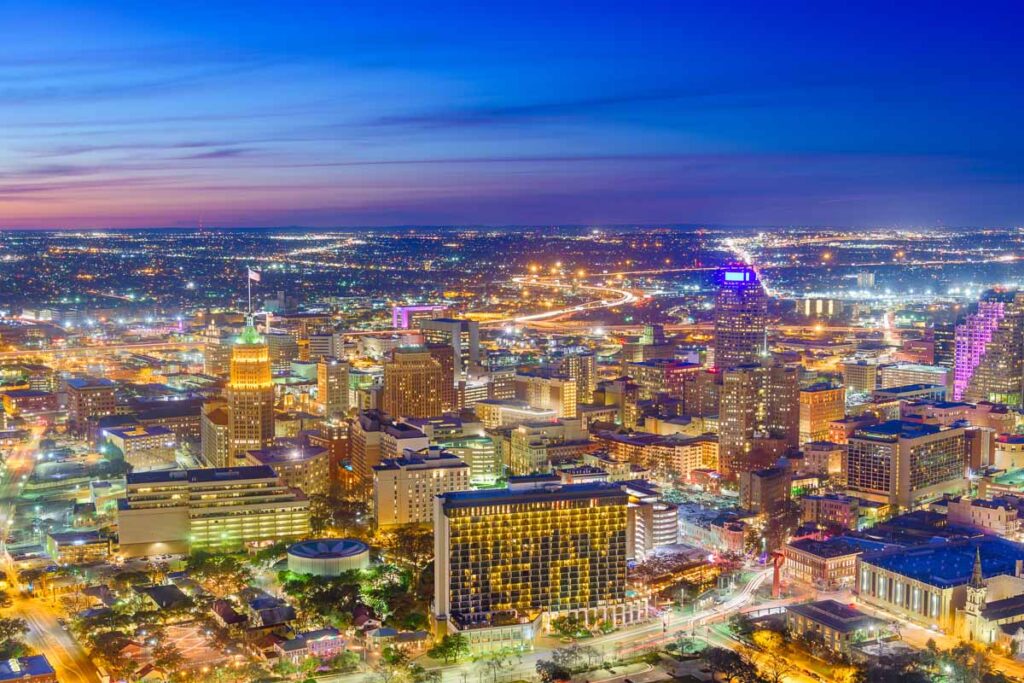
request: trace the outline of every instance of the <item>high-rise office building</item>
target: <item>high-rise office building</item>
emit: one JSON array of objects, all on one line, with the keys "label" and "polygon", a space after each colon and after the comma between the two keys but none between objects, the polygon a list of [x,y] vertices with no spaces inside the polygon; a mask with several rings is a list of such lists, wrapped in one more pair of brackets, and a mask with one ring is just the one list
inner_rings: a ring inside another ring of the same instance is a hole
[{"label": "high-rise office building", "polygon": [[967,456],[964,427],[946,428],[935,425],[895,420],[858,429],[848,440],[845,468],[848,490],[853,494],[906,509],[910,509],[948,493],[963,492],[966,488]]},{"label": "high-rise office building", "polygon": [[559,363],[559,370],[560,374],[567,376],[574,380],[576,384],[576,395],[578,403],[589,403],[593,400],[593,396],[597,383],[596,357],[591,351],[584,353],[573,353],[563,356]]},{"label": "high-rise office building", "polygon": [[400,417],[432,417],[443,413],[443,397],[447,383],[442,365],[428,350],[421,347],[407,347],[393,350],[390,359],[384,362],[384,377],[382,401],[382,409],[389,414]]},{"label": "high-rise office building", "polygon": [[593,398],[593,403],[600,406],[615,407],[617,411],[617,420],[619,424],[628,429],[635,429],[640,421],[639,399],[641,387],[627,377],[599,382]]},{"label": "high-rise office building", "polygon": [[227,467],[231,464],[229,460],[229,421],[227,403],[223,400],[212,400],[203,404],[200,425],[201,451],[204,463],[210,467]]},{"label": "high-rise office building", "polygon": [[724,475],[731,477],[742,471],[752,471],[769,466],[780,453],[799,444],[799,395],[798,374],[797,369],[777,364],[766,365],[748,364],[723,371],[719,417],[720,469]]},{"label": "high-rise office building", "polygon": [[269,352],[266,342],[250,322],[233,345],[230,364],[230,378],[227,387],[229,458],[242,458],[248,450],[257,450],[271,445],[274,438],[274,390]]},{"label": "high-rise office building", "polygon": [[317,395],[318,401],[323,407],[325,416],[332,417],[343,416],[349,411],[349,364],[332,357],[320,357],[317,366]]},{"label": "high-rise office building", "polygon": [[988,292],[978,304],[978,310],[957,326],[953,391],[953,399],[971,402],[988,401],[1019,407],[1024,406],[1024,293]]},{"label": "high-rise office building", "polygon": [[703,368],[699,364],[667,359],[626,363],[625,374],[633,380],[640,388],[640,400],[652,400],[660,395],[665,395],[675,398],[683,398],[685,383],[693,380],[698,373],[703,372]]},{"label": "high-rise office building", "polygon": [[479,339],[479,324],[474,321],[464,319],[442,318],[429,319],[420,322],[420,328],[426,344],[444,344],[453,348],[455,377],[460,378],[467,373],[470,367],[480,363]]},{"label": "high-rise office building", "polygon": [[109,379],[92,377],[66,379],[65,383],[68,405],[68,427],[77,434],[85,434],[95,420],[102,417],[114,415],[116,407],[115,389],[117,385]]},{"label": "high-rise office building", "polygon": [[728,368],[755,362],[765,353],[766,345],[767,295],[755,271],[748,267],[729,267],[719,272],[719,287],[715,303],[714,320],[714,366],[720,368]]},{"label": "high-rise office building", "polygon": [[617,625],[637,621],[645,609],[626,600],[626,575],[629,496],[620,485],[598,482],[558,486],[516,485],[503,490],[453,492],[435,498],[435,617],[442,632],[463,632],[470,638],[494,638],[493,628],[528,629],[543,620],[572,615],[587,625],[603,621]]},{"label": "high-rise office building", "polygon": [[384,428],[393,422],[390,417],[378,410],[360,411],[358,416],[349,422],[349,445],[353,484],[351,494],[355,499],[365,500],[369,498],[372,489],[373,467],[381,462],[381,442]]},{"label": "high-rise office building", "polygon": [[934,361],[936,365],[947,368],[952,369],[955,364],[956,332],[956,323],[949,321],[942,321],[935,324],[932,332]]},{"label": "high-rise office building", "polygon": [[203,333],[203,349],[204,373],[216,377],[226,376],[229,372],[231,351],[231,337],[220,330],[211,320]]},{"label": "high-rise office building", "polygon": [[845,413],[845,388],[833,386],[823,382],[799,391],[799,444],[801,448],[809,442],[828,441],[832,421],[843,419]]},{"label": "high-rise office building", "polygon": [[427,343],[425,347],[431,356],[440,364],[443,380],[440,387],[442,412],[453,412],[463,407],[465,401],[460,401],[458,386],[463,383],[463,379],[456,375],[455,364],[455,355],[452,346],[445,344],[433,344]]},{"label": "high-rise office building", "polygon": [[554,375],[543,373],[518,373],[515,378],[515,397],[520,400],[526,401],[530,406],[541,409],[554,409],[559,418],[571,418],[577,416],[577,381],[565,375]]},{"label": "high-rise office building", "polygon": [[299,348],[295,337],[291,333],[275,331],[265,334],[265,342],[267,343],[272,372],[285,373],[289,371],[291,362],[297,359],[299,355]]}]

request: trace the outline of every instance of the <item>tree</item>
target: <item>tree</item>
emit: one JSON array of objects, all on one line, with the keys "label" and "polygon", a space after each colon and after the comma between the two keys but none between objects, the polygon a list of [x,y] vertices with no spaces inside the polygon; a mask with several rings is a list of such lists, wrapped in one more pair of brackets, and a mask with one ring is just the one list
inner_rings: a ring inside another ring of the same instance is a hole
[{"label": "tree", "polygon": [[27,623],[23,618],[0,618],[0,659],[8,659],[19,656],[26,648],[21,638],[29,631]]},{"label": "tree", "polygon": [[730,617],[729,621],[729,625],[732,631],[737,635],[745,637],[750,635],[754,630],[754,624],[748,615],[738,612]]},{"label": "tree", "polygon": [[743,654],[723,648],[715,647],[709,647],[702,651],[701,658],[711,672],[714,680],[719,673],[725,682],[738,681],[742,683],[752,683],[758,680],[756,668]]},{"label": "tree", "polygon": [[447,664],[456,661],[461,657],[469,654],[470,650],[470,644],[468,638],[462,634],[446,634],[432,647],[427,652],[428,656],[435,659],[443,659]]},{"label": "tree", "polygon": [[779,683],[795,670],[783,653],[785,641],[780,633],[767,629],[757,629],[751,634],[751,639],[755,646],[764,656],[759,664],[760,671],[769,683]]},{"label": "tree", "polygon": [[557,681],[569,681],[572,673],[552,661],[543,659],[537,661],[535,668],[543,683],[553,683]]},{"label": "tree", "polygon": [[252,583],[253,575],[251,570],[237,557],[233,555],[216,555],[203,551],[199,551],[192,554],[189,558],[187,566],[189,573],[201,583],[211,593],[217,597],[223,597],[237,592]]},{"label": "tree", "polygon": [[552,659],[554,663],[570,671],[577,668],[582,663],[583,655],[580,646],[575,644],[566,647],[555,649],[552,653]]},{"label": "tree", "polygon": [[574,613],[569,615],[561,616],[551,621],[551,628],[564,637],[571,638],[576,638],[589,634],[583,621]]},{"label": "tree", "polygon": [[767,629],[758,629],[751,634],[751,639],[757,649],[763,652],[770,654],[780,651],[783,646],[784,642],[782,635],[775,631]]},{"label": "tree", "polygon": [[396,562],[408,568],[412,573],[412,586],[418,585],[419,577],[427,565],[433,560],[434,552],[434,537],[432,528],[417,524],[404,524],[393,529],[390,533],[386,546],[388,555],[394,558]]}]

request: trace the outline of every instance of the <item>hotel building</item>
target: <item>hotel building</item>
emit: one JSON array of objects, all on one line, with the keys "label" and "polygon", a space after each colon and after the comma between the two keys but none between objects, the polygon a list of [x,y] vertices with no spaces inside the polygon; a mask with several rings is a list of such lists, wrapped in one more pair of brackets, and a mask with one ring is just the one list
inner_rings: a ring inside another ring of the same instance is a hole
[{"label": "hotel building", "polygon": [[616,484],[539,485],[526,482],[507,489],[454,492],[435,498],[435,616],[439,632],[463,632],[473,642],[488,642],[491,629],[506,627],[520,628],[519,639],[528,642],[536,633],[530,633],[541,617],[545,624],[555,617],[574,615],[590,626],[603,621],[616,625],[638,622],[647,614],[643,601],[628,601],[626,595],[626,577],[629,494]]},{"label": "hotel building", "polygon": [[946,494],[963,492],[966,488],[967,451],[963,427],[943,428],[939,426],[894,420],[860,429],[849,439],[846,463],[847,488],[851,493],[901,508],[910,509]]},{"label": "hotel building", "polygon": [[374,467],[373,498],[373,512],[377,527],[383,529],[406,524],[431,524],[434,512],[434,497],[451,492],[470,489],[471,468],[458,456],[435,446],[418,451],[406,451],[402,457],[386,459]]}]

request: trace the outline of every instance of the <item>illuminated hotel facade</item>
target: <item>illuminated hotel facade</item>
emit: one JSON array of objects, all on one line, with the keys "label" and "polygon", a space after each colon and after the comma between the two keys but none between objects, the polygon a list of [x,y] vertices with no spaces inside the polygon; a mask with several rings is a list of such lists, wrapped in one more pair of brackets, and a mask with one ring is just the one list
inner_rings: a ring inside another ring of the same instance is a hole
[{"label": "illuminated hotel facade", "polygon": [[230,377],[227,389],[229,456],[234,459],[244,457],[247,451],[261,449],[272,445],[274,437],[274,391],[268,346],[250,322],[232,347],[230,365]]},{"label": "illuminated hotel facade", "polygon": [[764,353],[766,346],[767,296],[756,272],[751,267],[726,268],[719,272],[719,288],[716,298],[714,316],[714,366],[718,368],[728,368],[756,362]]},{"label": "illuminated hotel facade", "polygon": [[629,497],[621,486],[601,482],[570,485],[542,485],[528,481],[505,489],[453,492],[435,498],[435,616],[439,633],[461,632],[475,643],[486,642],[493,630],[518,626],[527,632],[521,639],[528,640],[537,634],[528,631],[559,616],[574,615],[590,627],[604,621],[616,625],[634,623],[646,617],[644,600],[627,600],[626,591]]}]

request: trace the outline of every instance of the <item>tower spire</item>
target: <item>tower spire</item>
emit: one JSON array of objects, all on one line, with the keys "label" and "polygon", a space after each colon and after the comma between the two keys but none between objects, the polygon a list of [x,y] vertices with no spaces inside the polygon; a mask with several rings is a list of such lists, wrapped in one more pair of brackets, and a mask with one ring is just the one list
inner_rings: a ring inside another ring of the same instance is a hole
[{"label": "tower spire", "polygon": [[980,554],[980,547],[976,547],[976,553],[970,585],[973,588],[980,588],[984,587],[982,570],[982,566]]}]

